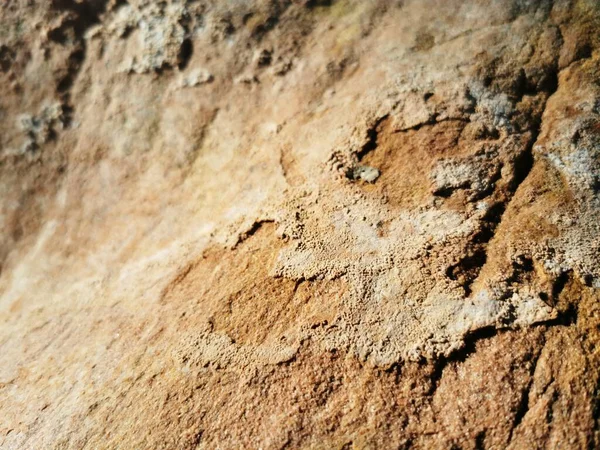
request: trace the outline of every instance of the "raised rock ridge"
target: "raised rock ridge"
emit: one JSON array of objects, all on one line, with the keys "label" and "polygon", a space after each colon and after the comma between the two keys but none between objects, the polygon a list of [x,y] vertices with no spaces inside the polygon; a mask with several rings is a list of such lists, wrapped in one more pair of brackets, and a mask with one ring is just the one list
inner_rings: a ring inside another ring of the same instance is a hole
[{"label": "raised rock ridge", "polygon": [[0,449],[155,448],[440,448],[600,448],[600,119],[600,5],[595,0],[335,1],[24,0],[9,2],[0,11],[0,195]]}]

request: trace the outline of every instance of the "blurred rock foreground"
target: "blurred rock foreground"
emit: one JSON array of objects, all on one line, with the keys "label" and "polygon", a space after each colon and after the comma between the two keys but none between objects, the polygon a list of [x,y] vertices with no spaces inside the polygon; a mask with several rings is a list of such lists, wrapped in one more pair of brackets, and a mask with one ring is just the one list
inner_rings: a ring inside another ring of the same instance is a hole
[{"label": "blurred rock foreground", "polygon": [[600,3],[596,0],[405,0],[251,0],[5,0],[0,8],[0,448],[5,449],[330,449],[600,449]]}]

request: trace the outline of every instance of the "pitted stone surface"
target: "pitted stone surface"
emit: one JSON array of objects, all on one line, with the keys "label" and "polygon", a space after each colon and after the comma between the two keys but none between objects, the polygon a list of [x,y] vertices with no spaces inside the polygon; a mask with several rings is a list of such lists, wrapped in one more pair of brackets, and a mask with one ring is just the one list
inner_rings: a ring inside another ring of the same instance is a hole
[{"label": "pitted stone surface", "polygon": [[597,448],[600,444],[598,421],[600,282],[600,9],[593,0],[517,1],[357,1],[198,1],[36,0],[7,3],[0,15],[0,251],[0,449],[177,448],[463,448]]}]

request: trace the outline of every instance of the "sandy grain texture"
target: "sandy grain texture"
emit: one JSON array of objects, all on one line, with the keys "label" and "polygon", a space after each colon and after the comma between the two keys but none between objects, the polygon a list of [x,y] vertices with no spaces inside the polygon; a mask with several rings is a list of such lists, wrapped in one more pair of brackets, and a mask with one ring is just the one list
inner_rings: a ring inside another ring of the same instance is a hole
[{"label": "sandy grain texture", "polygon": [[594,0],[521,1],[195,0],[9,0],[0,8],[0,350],[0,449],[211,449],[215,448],[588,449],[600,447],[600,110],[600,5]]}]

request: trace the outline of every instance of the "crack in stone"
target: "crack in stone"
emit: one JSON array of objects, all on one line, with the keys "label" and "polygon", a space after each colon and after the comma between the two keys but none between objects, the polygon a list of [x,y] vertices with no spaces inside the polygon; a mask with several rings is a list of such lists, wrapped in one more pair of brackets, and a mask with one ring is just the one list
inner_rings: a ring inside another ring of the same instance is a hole
[{"label": "crack in stone", "polygon": [[[525,149],[517,158],[514,163],[514,171],[515,175],[512,184],[509,197],[503,202],[497,204],[492,213],[487,215],[490,219],[487,223],[490,225],[475,237],[474,241],[479,240],[482,245],[480,249],[478,249],[473,257],[468,257],[457,264],[457,266],[462,266],[465,262],[468,266],[472,264],[476,274],[474,278],[468,280],[463,286],[468,297],[471,293],[471,287],[478,279],[482,269],[486,263],[488,258],[488,244],[495,236],[496,232],[502,221],[505,213],[513,200],[518,189],[525,181],[533,168],[535,163],[533,155],[533,149],[537,142],[541,130],[542,120],[548,100],[558,90],[558,83],[553,83],[551,91],[548,92],[541,112],[539,118],[532,117],[534,124],[530,141]],[[557,79],[559,75],[555,74],[552,77]],[[524,91],[521,96],[525,95]]]},{"label": "crack in stone", "polygon": [[518,407],[510,431],[508,440],[509,446],[512,441],[514,432],[522,422],[529,411],[531,406],[529,403],[529,396],[535,380],[534,377],[537,367],[539,361],[545,345],[545,342],[535,356],[529,373],[530,379],[526,387],[522,392]]}]

